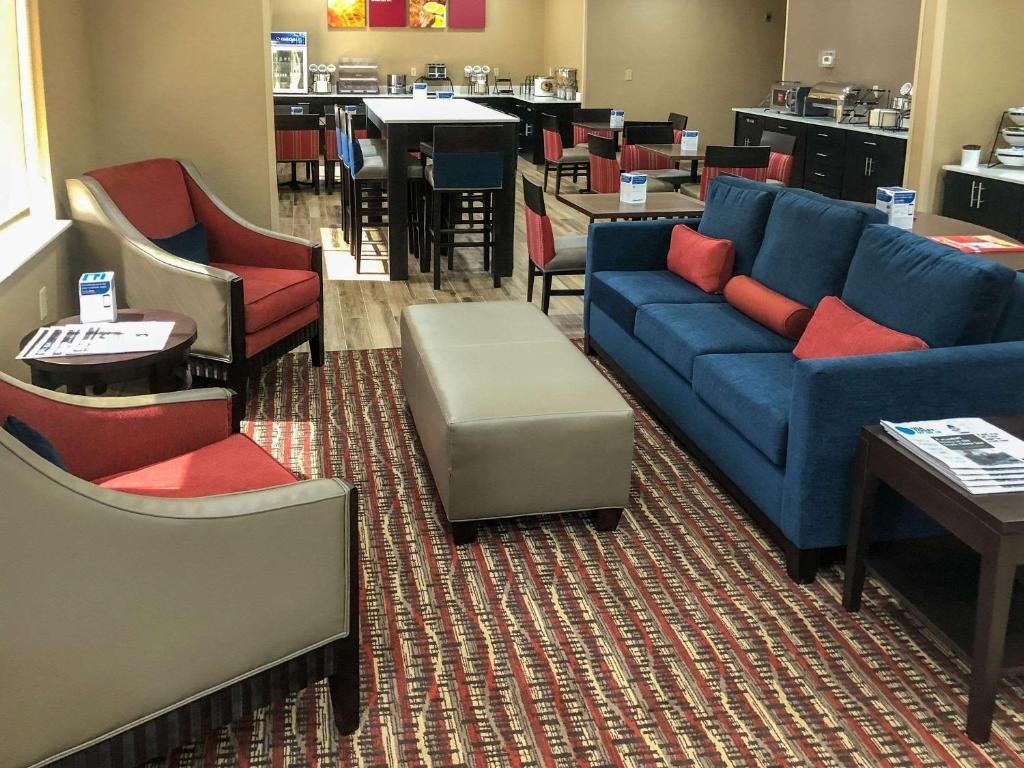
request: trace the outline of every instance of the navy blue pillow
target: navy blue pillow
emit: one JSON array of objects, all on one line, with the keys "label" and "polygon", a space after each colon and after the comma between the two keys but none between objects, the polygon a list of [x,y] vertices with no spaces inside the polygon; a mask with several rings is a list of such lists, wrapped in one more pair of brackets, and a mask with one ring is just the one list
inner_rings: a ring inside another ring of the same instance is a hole
[{"label": "navy blue pillow", "polygon": [[768,220],[762,245],[750,276],[771,289],[813,309],[823,297],[840,293],[863,230],[869,221],[867,211],[821,198],[785,192],[778,196]]},{"label": "navy blue pillow", "polygon": [[865,232],[852,263],[842,298],[852,308],[876,322],[898,331],[918,336],[934,348],[990,342],[998,321],[1006,308],[1017,275],[1013,270],[983,258],[963,253],[910,232],[885,225],[871,225]]},{"label": "navy blue pillow", "polygon": [[34,428],[13,416],[9,415],[4,422],[3,429],[35,453],[64,471],[68,471],[67,467],[62,458],[49,440]]},{"label": "navy blue pillow", "polygon": [[750,275],[756,257],[762,241],[771,209],[777,193],[768,186],[745,179],[719,176],[709,183],[705,208],[698,227],[698,232],[711,238],[731,240],[735,249],[734,274]]},{"label": "navy blue pillow", "polygon": [[151,239],[153,243],[162,249],[176,256],[207,266],[210,262],[204,224],[198,222],[187,229],[165,238]]}]

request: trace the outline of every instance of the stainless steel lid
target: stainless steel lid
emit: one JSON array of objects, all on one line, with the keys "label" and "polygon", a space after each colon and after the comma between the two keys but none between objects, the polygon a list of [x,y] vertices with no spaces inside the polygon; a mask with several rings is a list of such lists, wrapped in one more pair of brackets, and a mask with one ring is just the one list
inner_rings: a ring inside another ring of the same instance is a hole
[{"label": "stainless steel lid", "polygon": [[858,94],[865,89],[864,86],[852,83],[837,82],[831,81],[821,81],[812,86],[808,94],[808,98],[828,99],[845,99]]}]

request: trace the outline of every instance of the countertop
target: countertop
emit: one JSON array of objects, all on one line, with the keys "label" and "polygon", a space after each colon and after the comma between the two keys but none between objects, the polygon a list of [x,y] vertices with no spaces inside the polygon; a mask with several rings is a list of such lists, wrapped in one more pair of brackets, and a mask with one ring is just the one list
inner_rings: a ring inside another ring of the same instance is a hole
[{"label": "countertop", "polygon": [[372,113],[384,123],[427,123],[436,124],[442,122],[504,123],[519,123],[518,118],[476,103],[463,100],[430,100],[365,98],[365,102],[368,114]]},{"label": "countertop", "polygon": [[837,123],[831,120],[782,113],[763,107],[733,107],[733,112],[771,117],[783,120],[797,122],[825,127],[836,128],[855,132],[864,133],[903,140],[907,139],[908,131],[897,131],[874,128],[864,124]]},{"label": "countertop", "polygon": [[955,172],[997,180],[1020,184],[1024,184],[1024,168],[1014,168],[1003,166],[993,167],[989,167],[982,165],[976,168],[966,168],[958,164],[943,165],[943,170]]},{"label": "countertop", "polygon": [[[475,94],[466,92],[462,86],[456,86],[454,98],[458,99],[485,98],[512,99],[531,104],[582,104],[582,97],[570,100],[551,97],[539,97],[531,95],[490,93],[486,94]],[[411,94],[393,94],[381,93],[377,94],[367,93],[331,93],[327,94],[310,93],[306,94],[273,94],[275,98],[279,97],[288,98],[308,98],[313,100],[338,98],[411,99]]]}]

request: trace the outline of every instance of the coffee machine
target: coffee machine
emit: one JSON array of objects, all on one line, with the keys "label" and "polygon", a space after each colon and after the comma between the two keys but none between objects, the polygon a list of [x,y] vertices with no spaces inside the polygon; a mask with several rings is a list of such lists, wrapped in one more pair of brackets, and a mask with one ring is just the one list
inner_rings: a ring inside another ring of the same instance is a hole
[{"label": "coffee machine", "polygon": [[311,80],[311,89],[313,93],[320,94],[329,94],[333,92],[333,77],[337,67],[333,64],[310,64],[309,68]]}]

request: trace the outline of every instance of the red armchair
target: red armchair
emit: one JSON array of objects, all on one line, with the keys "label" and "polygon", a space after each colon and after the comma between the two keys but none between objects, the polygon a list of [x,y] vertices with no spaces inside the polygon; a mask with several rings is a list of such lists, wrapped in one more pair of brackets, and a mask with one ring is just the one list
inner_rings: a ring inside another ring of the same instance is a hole
[{"label": "red armchair", "polygon": [[[155,159],[96,170],[67,181],[71,211],[88,253],[87,269],[109,269],[117,273],[119,303],[126,307],[171,309],[194,318],[199,333],[190,359],[193,376],[208,382],[225,384],[236,392],[236,415],[244,412],[248,378],[264,365],[307,341],[316,367],[324,361],[322,256],[319,244],[262,229],[238,217],[209,189],[192,163],[170,159]],[[149,238],[162,238],[184,230],[197,222],[204,223],[211,262],[208,267],[173,255],[156,246]]]},{"label": "red armchair", "polygon": [[91,398],[59,394],[21,383],[0,373],[0,425],[12,414],[47,437],[70,471],[59,469],[0,428],[0,486],[5,494],[0,527],[0,625],[4,628],[0,666],[3,765],[104,766],[127,768],[161,757],[176,746],[204,739],[212,731],[324,678],[329,681],[335,721],[341,733],[352,733],[359,724],[359,576],[356,490],[337,479],[300,481],[248,438],[232,432],[229,391],[209,389],[132,398]]}]

